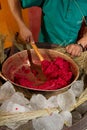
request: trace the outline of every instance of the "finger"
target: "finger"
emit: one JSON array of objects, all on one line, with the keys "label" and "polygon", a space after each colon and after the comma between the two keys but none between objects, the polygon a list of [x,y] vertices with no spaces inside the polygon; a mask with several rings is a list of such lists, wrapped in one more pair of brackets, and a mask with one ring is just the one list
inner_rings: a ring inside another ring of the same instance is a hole
[{"label": "finger", "polygon": [[30,38],[28,36],[26,39],[27,44],[28,43],[30,42]]},{"label": "finger", "polygon": [[69,48],[69,46],[66,46],[65,50],[66,48],[66,52]]},{"label": "finger", "polygon": [[35,43],[33,37],[27,37],[26,42],[28,43],[32,42],[30,43]]},{"label": "finger", "polygon": [[33,36],[30,36],[30,41],[31,43],[35,43]]},{"label": "finger", "polygon": [[66,51],[70,54],[72,54],[73,48],[72,47],[68,47]]},{"label": "finger", "polygon": [[81,54],[82,53],[78,50],[73,50],[71,54],[73,56],[80,56]]}]

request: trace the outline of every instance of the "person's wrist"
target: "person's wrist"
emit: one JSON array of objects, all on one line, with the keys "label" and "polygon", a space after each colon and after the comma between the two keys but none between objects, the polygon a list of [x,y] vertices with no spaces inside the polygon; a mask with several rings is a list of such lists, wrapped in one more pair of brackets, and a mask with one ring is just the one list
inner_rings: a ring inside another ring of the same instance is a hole
[{"label": "person's wrist", "polygon": [[78,43],[78,44],[80,47],[81,49],[83,53],[85,49],[81,43]]},{"label": "person's wrist", "polygon": [[23,21],[19,21],[18,24],[19,30],[21,30],[21,29],[26,27],[25,23]]}]

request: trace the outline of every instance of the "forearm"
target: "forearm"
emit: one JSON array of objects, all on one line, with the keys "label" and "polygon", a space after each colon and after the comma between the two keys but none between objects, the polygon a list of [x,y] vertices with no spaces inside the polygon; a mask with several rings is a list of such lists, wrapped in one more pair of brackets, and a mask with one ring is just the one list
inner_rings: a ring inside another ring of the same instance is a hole
[{"label": "forearm", "polygon": [[76,42],[79,44],[80,44],[85,48],[87,48],[87,27],[85,27],[83,34],[83,36]]},{"label": "forearm", "polygon": [[19,27],[20,29],[24,24],[24,23],[22,15],[21,5],[20,0],[8,0],[8,3],[11,11],[15,19],[16,20]]}]

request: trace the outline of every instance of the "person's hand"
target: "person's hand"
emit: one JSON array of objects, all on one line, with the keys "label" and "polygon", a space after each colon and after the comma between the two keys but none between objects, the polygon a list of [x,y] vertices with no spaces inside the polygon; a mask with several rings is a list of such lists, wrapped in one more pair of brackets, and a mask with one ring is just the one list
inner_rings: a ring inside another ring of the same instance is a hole
[{"label": "person's hand", "polygon": [[25,42],[29,43],[30,42],[34,42],[33,36],[31,31],[30,31],[26,25],[24,25],[20,28],[19,32],[21,37]]},{"label": "person's hand", "polygon": [[67,53],[68,53],[72,56],[80,56],[82,51],[83,51],[81,46],[78,44],[71,44],[69,45],[65,48]]}]

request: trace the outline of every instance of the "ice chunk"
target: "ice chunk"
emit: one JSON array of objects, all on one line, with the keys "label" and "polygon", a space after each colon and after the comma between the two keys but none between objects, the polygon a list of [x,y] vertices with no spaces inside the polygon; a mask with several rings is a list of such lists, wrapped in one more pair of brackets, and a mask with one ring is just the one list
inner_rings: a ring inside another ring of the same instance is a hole
[{"label": "ice chunk", "polygon": [[78,80],[76,81],[72,84],[72,85],[70,89],[72,90],[75,95],[75,97],[79,97],[81,93],[82,93],[84,88],[84,84],[83,80]]},{"label": "ice chunk", "polygon": [[71,125],[72,127],[72,114],[68,111],[63,111],[60,113],[63,118],[64,121],[66,126],[70,127]]},{"label": "ice chunk", "polygon": [[20,105],[15,103],[9,102],[8,107],[7,105],[7,110],[11,112],[25,112],[29,110],[23,106]]},{"label": "ice chunk", "polygon": [[11,97],[15,92],[15,90],[12,84],[8,81],[2,85],[0,89],[0,99],[1,103],[5,100]]},{"label": "ice chunk", "polygon": [[[22,93],[16,92],[9,98],[9,99],[4,101],[0,107],[0,110],[3,112],[17,113],[18,111],[18,113],[21,112],[27,112],[31,111],[31,107],[28,100],[26,99]],[[25,120],[17,122],[12,122],[8,123],[8,121],[5,125],[7,126],[13,130],[17,128],[21,125],[26,123],[28,120]]]},{"label": "ice chunk", "polygon": [[61,130],[62,129],[64,125],[64,121],[61,115],[59,114],[55,114],[53,113],[52,115],[40,118],[36,119],[35,119],[32,121],[34,129],[37,130]]},{"label": "ice chunk", "polygon": [[50,106],[50,108],[54,107],[58,107],[57,100],[57,96],[51,96],[47,101],[47,107],[49,108]]},{"label": "ice chunk", "polygon": [[23,106],[28,106],[29,104],[29,100],[24,97],[23,93],[17,92],[15,92],[10,99],[10,101],[14,102],[15,103],[19,104]]},{"label": "ice chunk", "polygon": [[[24,112],[26,110],[30,111],[32,109],[30,103],[29,105],[29,100],[25,98],[23,94],[19,92],[15,92],[9,99],[3,102],[0,108],[2,111],[6,111],[9,112],[7,111],[12,112],[17,112],[15,111],[19,112],[18,111],[22,112],[23,111]],[[16,106],[17,106],[17,107],[16,108]],[[14,110],[14,108],[15,108],[15,109]]]},{"label": "ice chunk", "polygon": [[70,110],[70,109],[76,102],[75,96],[72,90],[69,90],[63,93],[58,95],[57,98],[57,102],[60,108],[65,111],[66,110]]},{"label": "ice chunk", "polygon": [[10,101],[10,102],[7,101],[5,102],[1,105],[0,110],[4,111],[5,112],[22,112],[29,111],[28,108],[27,108],[24,106],[14,103]]},{"label": "ice chunk", "polygon": [[47,100],[43,95],[39,94],[36,95],[33,95],[30,100],[30,105],[32,106],[33,110],[42,109],[40,108],[45,108],[47,105],[46,106]]}]

